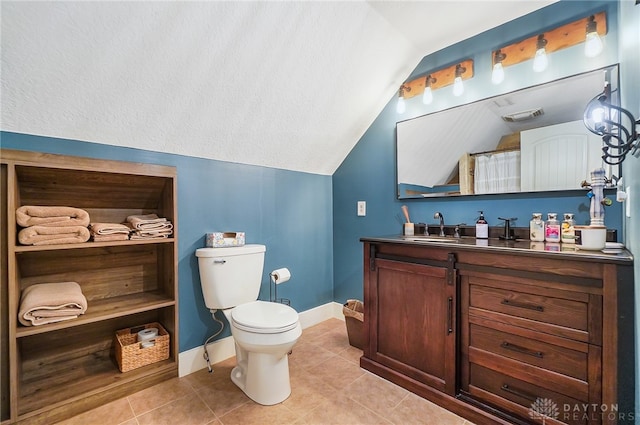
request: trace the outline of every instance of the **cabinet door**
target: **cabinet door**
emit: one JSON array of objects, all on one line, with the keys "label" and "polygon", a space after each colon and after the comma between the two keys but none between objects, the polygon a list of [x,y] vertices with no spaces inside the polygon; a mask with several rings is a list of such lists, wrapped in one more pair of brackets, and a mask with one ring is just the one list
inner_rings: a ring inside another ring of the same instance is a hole
[{"label": "cabinet door", "polygon": [[456,304],[453,268],[442,267],[381,259],[376,259],[374,272],[370,274],[374,290],[371,294],[373,329],[371,344],[373,360],[385,365],[405,375],[451,395],[455,392],[455,319]]}]

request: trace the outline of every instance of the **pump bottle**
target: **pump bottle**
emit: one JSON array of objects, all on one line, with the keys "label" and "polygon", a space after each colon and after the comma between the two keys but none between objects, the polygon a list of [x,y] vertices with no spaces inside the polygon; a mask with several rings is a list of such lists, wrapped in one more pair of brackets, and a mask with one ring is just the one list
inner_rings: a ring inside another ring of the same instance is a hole
[{"label": "pump bottle", "polygon": [[487,222],[483,214],[483,211],[479,211],[480,215],[476,223],[476,238],[479,239],[488,239],[488,227],[489,227]]}]

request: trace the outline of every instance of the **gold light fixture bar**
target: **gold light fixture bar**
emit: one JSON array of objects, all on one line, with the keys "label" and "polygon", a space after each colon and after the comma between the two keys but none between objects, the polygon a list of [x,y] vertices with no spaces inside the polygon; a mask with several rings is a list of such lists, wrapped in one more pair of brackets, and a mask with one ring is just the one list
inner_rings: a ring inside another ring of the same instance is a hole
[{"label": "gold light fixture bar", "polygon": [[590,15],[570,23],[548,31],[540,33],[528,38],[496,50],[492,52],[494,58],[497,50],[506,55],[502,63],[503,66],[513,65],[531,59],[535,56],[538,37],[541,33],[547,41],[545,48],[547,53],[553,52],[585,42],[586,28],[590,16],[594,16],[598,33],[601,37],[607,33],[606,16],[606,12],[603,11],[596,14]]},{"label": "gold light fixture bar", "polygon": [[468,59],[450,66],[421,76],[411,81],[404,83],[404,86],[409,87],[410,91],[404,90],[404,98],[406,99],[423,94],[425,87],[427,74],[436,80],[431,85],[431,89],[434,90],[453,84],[455,78],[456,66],[459,64],[467,70],[460,76],[464,80],[472,78],[474,74],[473,63],[473,59]]}]

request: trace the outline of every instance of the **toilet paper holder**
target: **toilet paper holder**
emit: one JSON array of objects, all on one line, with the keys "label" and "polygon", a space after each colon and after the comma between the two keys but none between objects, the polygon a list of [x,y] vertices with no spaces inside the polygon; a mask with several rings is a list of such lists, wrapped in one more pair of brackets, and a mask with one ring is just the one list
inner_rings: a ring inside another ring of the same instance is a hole
[{"label": "toilet paper holder", "polygon": [[287,268],[283,268],[274,270],[270,274],[270,302],[276,302],[281,303],[290,306],[291,302],[289,298],[278,298],[277,293],[277,289],[278,285],[287,281],[290,279],[291,275]]}]

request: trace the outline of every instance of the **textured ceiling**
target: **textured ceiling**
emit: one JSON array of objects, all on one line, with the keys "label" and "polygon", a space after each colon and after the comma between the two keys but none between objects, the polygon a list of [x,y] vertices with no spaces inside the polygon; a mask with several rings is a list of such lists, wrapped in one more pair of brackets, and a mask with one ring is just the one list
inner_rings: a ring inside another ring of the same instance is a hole
[{"label": "textured ceiling", "polygon": [[475,1],[377,2],[355,1],[325,2],[1,2],[2,83],[1,130],[58,137],[321,174],[332,174],[423,56],[551,3],[553,1]]}]

